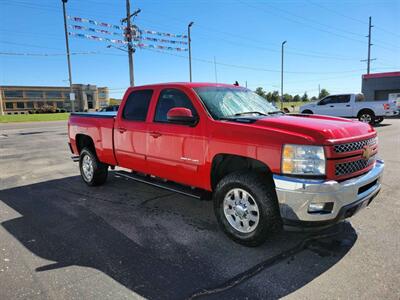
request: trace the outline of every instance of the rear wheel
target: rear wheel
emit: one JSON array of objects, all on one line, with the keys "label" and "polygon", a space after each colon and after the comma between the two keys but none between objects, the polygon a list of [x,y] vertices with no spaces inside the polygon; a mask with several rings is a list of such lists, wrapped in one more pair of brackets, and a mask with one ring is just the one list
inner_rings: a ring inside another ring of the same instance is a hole
[{"label": "rear wheel", "polygon": [[83,148],[80,154],[79,164],[81,176],[85,183],[91,186],[95,186],[102,185],[106,181],[108,173],[108,166],[100,162],[97,157],[95,153],[93,153],[91,149],[87,148]]},{"label": "rear wheel", "polygon": [[374,122],[375,116],[373,112],[369,110],[363,110],[365,111],[361,111],[358,115],[358,120],[365,123],[373,124]]},{"label": "rear wheel", "polygon": [[217,219],[224,231],[230,238],[239,243],[248,246],[257,246],[265,242],[269,234],[278,230],[281,226],[281,220],[275,191],[271,180],[261,174],[250,172],[235,172],[225,176],[218,184],[214,196],[214,208]]}]

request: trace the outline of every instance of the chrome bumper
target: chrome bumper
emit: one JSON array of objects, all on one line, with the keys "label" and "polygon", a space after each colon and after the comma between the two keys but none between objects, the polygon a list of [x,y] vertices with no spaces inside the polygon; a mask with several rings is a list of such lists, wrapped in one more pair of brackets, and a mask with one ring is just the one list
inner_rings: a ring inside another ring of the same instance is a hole
[{"label": "chrome bumper", "polygon": [[[277,175],[273,175],[282,218],[289,223],[317,223],[321,224],[328,223],[334,223],[342,219],[350,216],[360,209],[368,205],[379,192],[381,187],[382,174],[384,169],[384,162],[381,160],[377,160],[373,168],[367,173],[361,176],[341,182],[333,181],[301,179]],[[333,201],[333,207],[331,211],[327,212],[309,212],[309,204],[328,203]]]}]

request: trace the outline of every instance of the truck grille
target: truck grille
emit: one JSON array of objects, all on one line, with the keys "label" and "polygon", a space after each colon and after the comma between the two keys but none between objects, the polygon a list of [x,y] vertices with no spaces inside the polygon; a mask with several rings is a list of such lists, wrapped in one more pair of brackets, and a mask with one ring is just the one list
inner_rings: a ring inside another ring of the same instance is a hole
[{"label": "truck grille", "polygon": [[355,161],[343,163],[336,164],[335,169],[335,175],[337,176],[341,176],[357,172],[368,167],[369,166],[375,161],[375,157],[372,157],[368,160],[362,159]]},{"label": "truck grille", "polygon": [[367,146],[376,144],[377,140],[376,137],[365,140],[350,143],[334,145],[334,150],[337,154],[338,153],[350,152],[358,150],[363,149],[364,146]]}]

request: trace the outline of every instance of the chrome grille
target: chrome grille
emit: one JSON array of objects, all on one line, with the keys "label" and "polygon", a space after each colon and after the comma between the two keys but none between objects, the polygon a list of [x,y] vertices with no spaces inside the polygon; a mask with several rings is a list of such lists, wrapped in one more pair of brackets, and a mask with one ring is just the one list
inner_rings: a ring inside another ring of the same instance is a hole
[{"label": "chrome grille", "polygon": [[341,153],[354,151],[362,149],[363,147],[368,145],[372,145],[376,144],[377,140],[377,138],[376,137],[365,140],[349,143],[334,145],[334,151],[337,153]]},{"label": "chrome grille", "polygon": [[355,161],[343,163],[336,164],[335,171],[335,175],[337,176],[341,176],[353,173],[361,170],[369,166],[375,161],[375,157],[372,157],[368,160],[362,159]]}]

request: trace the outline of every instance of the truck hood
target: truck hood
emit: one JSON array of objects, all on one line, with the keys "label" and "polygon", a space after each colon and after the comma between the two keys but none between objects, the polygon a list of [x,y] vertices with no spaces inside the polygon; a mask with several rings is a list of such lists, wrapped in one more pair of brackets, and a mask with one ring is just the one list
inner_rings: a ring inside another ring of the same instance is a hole
[{"label": "truck hood", "polygon": [[295,115],[293,114],[262,118],[256,121],[254,125],[277,130],[283,131],[283,133],[301,135],[309,141],[314,143],[325,144],[331,144],[339,140],[346,141],[356,140],[363,137],[372,136],[375,134],[375,130],[368,124],[357,121],[342,118],[317,115]]}]

